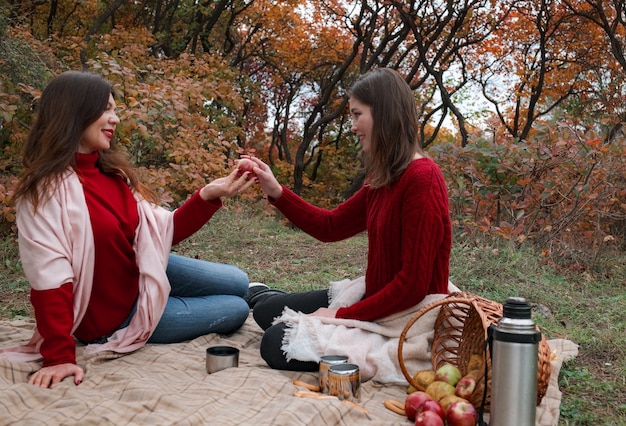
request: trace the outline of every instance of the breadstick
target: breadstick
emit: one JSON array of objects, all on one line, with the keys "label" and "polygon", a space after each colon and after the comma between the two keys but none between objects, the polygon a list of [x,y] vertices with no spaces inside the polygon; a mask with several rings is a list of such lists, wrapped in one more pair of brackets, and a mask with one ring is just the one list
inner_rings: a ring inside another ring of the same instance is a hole
[{"label": "breadstick", "polygon": [[306,390],[297,390],[294,392],[294,396],[297,396],[305,398],[324,399],[332,399],[337,398],[334,396],[326,395]]},{"label": "breadstick", "polygon": [[404,408],[404,404],[399,401],[390,399],[384,401],[384,406],[388,409],[394,412],[399,415],[406,416],[406,414]]},{"label": "breadstick", "polygon": [[369,411],[363,407],[351,401],[347,400],[342,400],[343,403],[352,407],[364,413],[369,415]]},{"label": "breadstick", "polygon": [[311,391],[315,392],[319,392],[319,390],[320,390],[318,385],[311,384],[303,381],[301,380],[297,380],[297,379],[293,381],[293,384],[297,386],[301,386],[306,388]]}]

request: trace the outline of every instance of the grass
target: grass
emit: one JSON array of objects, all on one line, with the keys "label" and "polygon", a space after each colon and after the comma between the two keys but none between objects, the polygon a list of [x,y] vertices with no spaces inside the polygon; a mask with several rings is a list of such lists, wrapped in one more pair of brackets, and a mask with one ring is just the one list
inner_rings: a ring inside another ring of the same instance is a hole
[{"label": "grass", "polygon": [[[530,245],[514,247],[501,240],[488,237],[471,237],[457,233],[454,241],[451,265],[451,280],[463,290],[501,302],[514,295],[526,297],[536,306],[535,319],[548,338],[568,338],[579,345],[579,356],[563,365],[559,379],[560,389],[563,393],[559,425],[626,425],[626,253],[608,250],[594,262],[593,270],[570,269],[542,256],[540,251]],[[345,241],[329,244],[319,242],[288,225],[285,221],[275,216],[275,210],[263,206],[248,207],[234,203],[219,211],[207,226],[191,238],[174,249],[181,254],[213,261],[235,264],[248,272],[251,281],[260,281],[272,286],[294,291],[325,287],[329,281],[356,277],[365,273],[367,240],[364,234]],[[1,240],[0,291],[0,319],[32,317],[32,310],[28,302],[28,284],[23,277],[15,243],[12,239]]]},{"label": "grass", "polygon": [[579,344],[579,356],[564,364],[559,379],[559,386],[563,393],[559,425],[626,425],[626,314],[626,254],[609,252],[594,267],[595,271],[570,270],[560,265],[549,262],[532,247],[512,248],[503,242],[485,238],[475,242],[457,235],[451,262],[451,279],[465,290],[501,302],[511,295],[523,296],[536,305],[535,318],[547,338],[565,338]]}]

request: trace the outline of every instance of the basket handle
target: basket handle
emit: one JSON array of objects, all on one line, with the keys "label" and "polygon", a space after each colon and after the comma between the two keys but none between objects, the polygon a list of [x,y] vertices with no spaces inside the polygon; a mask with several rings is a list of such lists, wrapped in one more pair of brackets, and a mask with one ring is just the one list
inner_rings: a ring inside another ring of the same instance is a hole
[{"label": "basket handle", "polygon": [[433,302],[421,308],[406,324],[399,338],[398,351],[398,361],[403,374],[411,386],[418,388],[417,384],[413,379],[412,375],[408,372],[404,363],[403,352],[403,347],[406,335],[413,324],[427,312],[437,307],[452,303],[461,303],[471,305],[472,300],[465,296],[455,296],[459,293],[452,293],[451,295]]}]

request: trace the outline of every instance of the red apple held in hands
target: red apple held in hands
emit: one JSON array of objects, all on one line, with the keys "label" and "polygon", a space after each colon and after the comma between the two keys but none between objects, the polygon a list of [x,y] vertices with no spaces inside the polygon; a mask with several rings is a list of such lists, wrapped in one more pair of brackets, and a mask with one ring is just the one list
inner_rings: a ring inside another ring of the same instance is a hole
[{"label": "red apple held in hands", "polygon": [[239,159],[237,162],[236,167],[239,171],[239,175],[240,175],[245,172],[253,172],[253,168],[256,167],[256,163],[255,163],[251,160],[247,159],[243,158],[245,159]]},{"label": "red apple held in hands", "polygon": [[475,426],[478,420],[478,415],[474,406],[469,401],[458,401],[449,407],[446,417],[448,426]]},{"label": "red apple held in hands", "polygon": [[425,392],[421,391],[417,391],[408,395],[405,401],[405,412],[409,420],[414,421],[416,417],[417,411],[423,402],[433,399]]},{"label": "red apple held in hands", "polygon": [[476,387],[476,379],[469,375],[462,378],[457,382],[455,390],[455,394],[460,397],[465,399],[469,399],[475,391]]},{"label": "red apple held in hands", "polygon": [[462,376],[461,371],[457,367],[450,363],[446,363],[436,370],[435,381],[441,381],[446,382],[453,386],[455,386]]},{"label": "red apple held in hands", "polygon": [[443,421],[446,419],[446,414],[442,406],[439,402],[432,400],[426,400],[419,406],[417,412],[416,417],[423,412],[430,411],[435,413],[439,415]]},{"label": "red apple held in hands", "polygon": [[434,412],[430,411],[425,411],[418,414],[415,420],[415,426],[444,426],[444,420],[440,417]]}]

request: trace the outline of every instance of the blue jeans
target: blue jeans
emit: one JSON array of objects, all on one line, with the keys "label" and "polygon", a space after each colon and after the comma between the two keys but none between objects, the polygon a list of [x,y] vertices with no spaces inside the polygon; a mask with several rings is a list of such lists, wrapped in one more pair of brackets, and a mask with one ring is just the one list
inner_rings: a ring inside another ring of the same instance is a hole
[{"label": "blue jeans", "polygon": [[247,274],[236,266],[216,263],[170,254],[166,272],[171,286],[171,292],[164,312],[148,343],[175,343],[195,338],[210,333],[229,334],[240,328],[248,317],[250,307],[243,298],[247,293],[249,282]]}]

